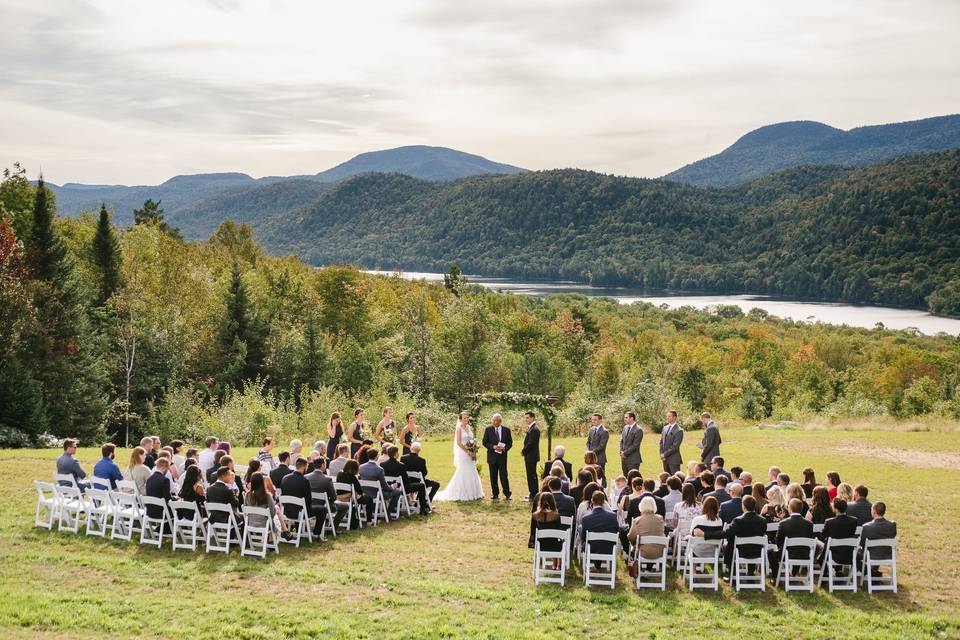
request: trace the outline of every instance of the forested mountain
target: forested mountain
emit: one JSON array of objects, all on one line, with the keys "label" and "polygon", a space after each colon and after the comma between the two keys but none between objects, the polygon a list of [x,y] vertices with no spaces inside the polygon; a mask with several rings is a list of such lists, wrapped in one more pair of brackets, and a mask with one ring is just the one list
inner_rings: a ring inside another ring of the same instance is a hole
[{"label": "forested mountain", "polygon": [[273,252],[295,251],[312,264],[349,263],[372,267],[441,271],[454,262],[467,272],[528,278],[567,278],[601,284],[720,291],[743,291],[811,298],[929,307],[940,313],[960,314],[960,150],[905,157],[859,169],[822,166],[791,168],[739,187],[720,189],[695,187],[667,181],[616,177],[574,169],[471,178],[448,183],[433,183],[399,175],[369,174],[338,183],[309,205],[254,221],[259,239]]},{"label": "forested mountain", "polygon": [[818,122],[802,121],[780,123],[762,127],[746,134],[721,153],[692,163],[664,176],[668,180],[703,186],[728,186],[741,184],[784,168],[809,164],[827,164],[849,166],[865,166],[879,161],[916,153],[942,150],[960,147],[960,115],[949,115],[907,122],[860,127],[845,131]]},{"label": "forested mountain", "polygon": [[314,176],[319,180],[331,182],[361,174],[374,172],[385,173],[397,173],[432,181],[447,181],[477,175],[522,173],[524,169],[510,165],[491,161],[483,157],[443,147],[417,145],[360,154],[345,162]]}]

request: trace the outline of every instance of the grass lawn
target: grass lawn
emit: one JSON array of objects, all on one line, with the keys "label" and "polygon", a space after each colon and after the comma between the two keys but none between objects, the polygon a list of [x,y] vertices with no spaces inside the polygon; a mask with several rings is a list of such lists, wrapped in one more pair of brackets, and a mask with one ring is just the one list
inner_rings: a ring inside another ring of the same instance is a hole
[{"label": "grass lawn", "polygon": [[[565,587],[533,587],[530,553],[526,546],[529,517],[526,503],[439,504],[435,515],[369,528],[305,548],[282,547],[280,555],[264,560],[147,548],[131,543],[34,529],[34,479],[51,479],[58,450],[0,450],[0,474],[6,489],[0,496],[0,638],[349,638],[570,638],[693,638],[718,633],[759,638],[960,638],[960,547],[954,539],[960,517],[960,486],[949,472],[960,464],[960,433],[869,431],[766,431],[726,428],[723,449],[729,467],[737,463],[763,479],[770,464],[778,464],[794,478],[809,464],[822,480],[826,470],[837,470],[845,481],[869,485],[872,500],[884,500],[900,531],[899,594],[788,594],[774,589],[737,595],[726,585],[718,593],[699,591],[691,595],[671,571],[668,591],[636,593],[621,563],[617,590],[585,589],[576,574]],[[452,474],[450,442],[433,441],[424,446],[432,476],[444,483]],[[660,470],[655,457],[656,437],[648,434],[642,447],[645,475]],[[518,497],[525,484],[518,448],[511,456],[511,479]],[[582,460],[583,440],[564,439],[570,461]],[[100,451],[86,448],[78,454],[89,474]],[[240,450],[236,459],[244,462],[255,450]],[[613,437],[608,451],[617,451]]]}]

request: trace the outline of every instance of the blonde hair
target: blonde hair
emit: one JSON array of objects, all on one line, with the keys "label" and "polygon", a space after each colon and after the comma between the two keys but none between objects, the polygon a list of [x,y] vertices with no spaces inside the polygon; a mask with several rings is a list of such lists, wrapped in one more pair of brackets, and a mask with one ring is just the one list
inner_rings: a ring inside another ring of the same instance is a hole
[{"label": "blonde hair", "polygon": [[845,482],[841,482],[837,489],[837,497],[843,499],[848,502],[853,501],[853,489],[850,484]]},{"label": "blonde hair", "polygon": [[383,408],[382,413],[383,416],[386,416],[388,412],[392,412],[393,411],[392,407],[388,406],[387,406]]},{"label": "blonde hair", "polygon": [[805,500],[805,494],[800,484],[796,483],[790,483],[786,488],[786,497],[788,501],[794,499]]},{"label": "blonde hair", "polygon": [[768,503],[785,508],[787,506],[782,492],[779,486],[773,486],[768,490],[766,495]]},{"label": "blonde hair", "polygon": [[139,465],[143,464],[145,457],[145,450],[142,446],[137,446],[132,450],[128,467],[128,469],[132,469]]}]

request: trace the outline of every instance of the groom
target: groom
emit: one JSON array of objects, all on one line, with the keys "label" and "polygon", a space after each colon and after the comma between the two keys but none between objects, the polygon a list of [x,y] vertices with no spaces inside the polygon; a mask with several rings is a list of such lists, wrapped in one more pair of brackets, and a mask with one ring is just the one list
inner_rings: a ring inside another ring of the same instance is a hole
[{"label": "groom", "polygon": [[489,467],[492,492],[492,499],[497,500],[499,496],[498,478],[503,487],[504,495],[507,500],[511,500],[511,494],[507,472],[507,453],[512,446],[512,438],[510,430],[502,425],[502,416],[495,413],[492,417],[492,425],[485,429],[482,444],[487,450],[487,462]]}]

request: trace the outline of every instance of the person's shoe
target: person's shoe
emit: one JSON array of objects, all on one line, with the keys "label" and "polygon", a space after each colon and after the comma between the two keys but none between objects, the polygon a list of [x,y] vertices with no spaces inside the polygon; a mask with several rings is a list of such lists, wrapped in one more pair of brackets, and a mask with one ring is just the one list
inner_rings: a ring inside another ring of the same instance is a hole
[{"label": "person's shoe", "polygon": [[506,495],[505,498],[505,500],[510,501],[512,499],[511,496],[512,495]]},{"label": "person's shoe", "polygon": [[493,495],[495,496],[491,496],[491,500],[499,500],[499,496],[497,495]]}]

